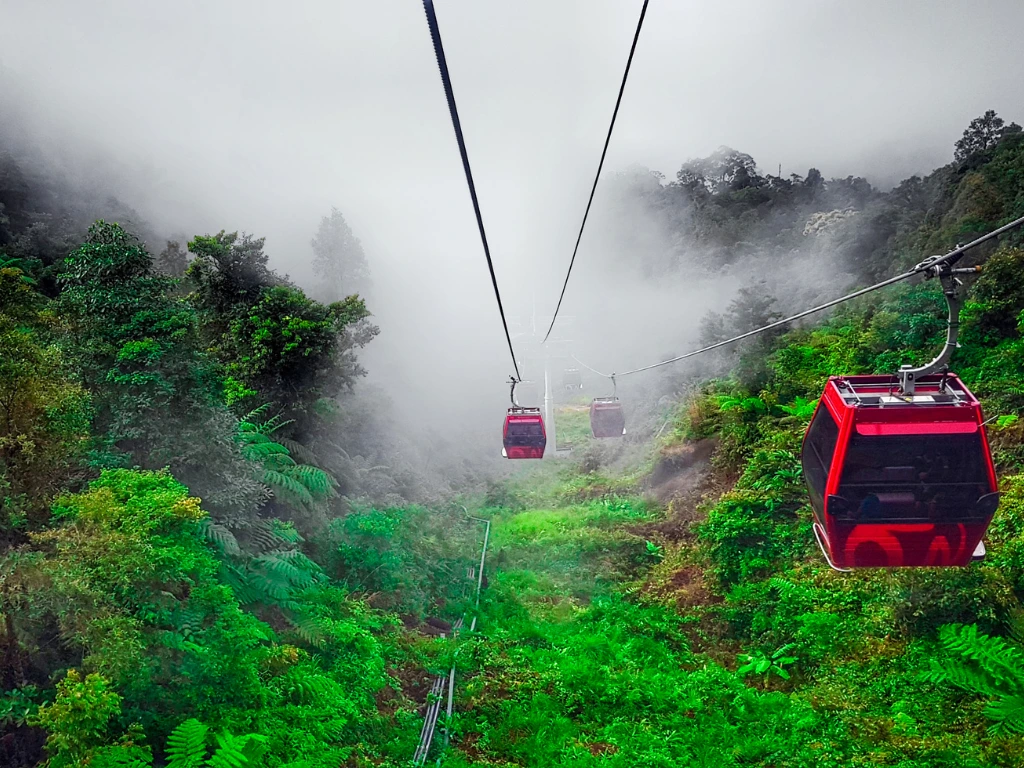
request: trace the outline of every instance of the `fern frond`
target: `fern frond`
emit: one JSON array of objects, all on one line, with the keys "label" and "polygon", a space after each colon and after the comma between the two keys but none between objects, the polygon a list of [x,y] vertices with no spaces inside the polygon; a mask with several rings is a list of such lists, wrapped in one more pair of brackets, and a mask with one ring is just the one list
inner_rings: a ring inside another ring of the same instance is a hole
[{"label": "fern frond", "polygon": [[263,460],[271,456],[278,455],[289,456],[288,449],[279,443],[264,438],[257,440],[242,440],[242,453],[251,460]]},{"label": "fern frond", "polygon": [[337,485],[337,481],[333,477],[323,470],[317,467],[306,464],[296,466],[290,473],[293,477],[297,477],[307,488],[312,493],[324,496],[329,495]]},{"label": "fern frond", "polygon": [[985,714],[996,722],[988,729],[994,734],[1017,734],[1024,733],[1024,697],[1017,695],[1005,696],[988,703],[985,708]]},{"label": "fern frond", "polygon": [[[311,586],[315,581],[313,574],[308,571],[296,566],[284,553],[272,553],[265,555],[261,555],[253,559],[253,566],[268,574],[272,574],[277,579],[295,586],[302,587]],[[300,556],[309,563],[307,558],[296,552],[295,554]]]},{"label": "fern frond", "polygon": [[1024,610],[1013,610],[1010,615],[1008,625],[1009,634],[1019,645],[1024,646]]},{"label": "fern frond", "polygon": [[166,750],[168,759],[167,768],[201,768],[206,754],[206,740],[208,732],[208,727],[197,719],[191,718],[178,725],[168,737]]},{"label": "fern frond", "polygon": [[289,600],[291,596],[291,585],[285,580],[281,580],[265,573],[259,572],[250,574],[247,583],[250,588],[256,591],[258,597],[250,602],[260,602],[271,603]]},{"label": "fern frond", "polygon": [[216,736],[217,747],[216,751],[207,762],[208,768],[246,768],[251,764],[245,751],[246,743],[249,737],[237,737],[226,731]]},{"label": "fern frond", "polygon": [[240,554],[240,548],[237,540],[233,533],[222,525],[215,523],[207,517],[200,524],[200,528],[206,540],[214,544],[224,555],[231,556],[236,556]]},{"label": "fern frond", "polygon": [[1014,692],[1024,692],[1024,653],[1007,643],[1004,639],[990,636],[980,633],[976,625],[948,625],[940,630],[940,638],[946,649],[974,662],[996,682],[1010,686]]},{"label": "fern frond", "polygon": [[314,500],[312,495],[302,482],[286,474],[276,470],[268,469],[264,473],[264,482],[277,494],[283,495],[287,498],[297,499],[300,503],[309,505],[313,504]]},{"label": "fern frond", "polygon": [[277,441],[287,448],[291,454],[305,464],[321,465],[322,463],[318,456],[313,450],[299,442],[288,438],[280,437]]},{"label": "fern frond", "polygon": [[263,418],[272,405],[268,402],[261,405],[251,411],[240,419],[240,425],[246,424],[253,425]]},{"label": "fern frond", "polygon": [[334,700],[343,698],[343,690],[339,684],[327,676],[313,671],[306,667],[301,667],[290,670],[280,681],[282,690],[293,703],[300,704],[313,704],[328,705]]},{"label": "fern frond", "polygon": [[278,530],[273,521],[262,520],[250,531],[249,536],[253,544],[257,545],[262,550],[275,550],[286,544],[290,543]]},{"label": "fern frond", "polygon": [[308,645],[318,648],[323,648],[326,642],[327,636],[323,629],[315,618],[300,613],[296,614],[288,615],[287,618],[295,633]]}]

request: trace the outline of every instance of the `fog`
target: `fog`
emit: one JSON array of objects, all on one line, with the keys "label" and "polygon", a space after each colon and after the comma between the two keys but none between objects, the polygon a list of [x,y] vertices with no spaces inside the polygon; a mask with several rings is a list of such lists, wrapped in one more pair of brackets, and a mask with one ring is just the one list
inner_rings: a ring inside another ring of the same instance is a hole
[{"label": "fog", "polygon": [[[78,174],[91,174],[167,236],[241,229],[265,237],[273,266],[303,285],[312,284],[310,240],[321,217],[337,206],[363,243],[375,283],[369,305],[382,332],[362,354],[373,384],[389,391],[402,417],[429,427],[456,422],[475,432],[497,429],[511,369],[421,5],[413,0],[141,3],[128,0],[0,0],[0,107],[42,153]],[[682,162],[726,144],[751,155],[769,172],[804,173],[813,165],[829,176],[860,175],[883,187],[950,161],[953,143],[971,118],[990,108],[1019,121],[1022,53],[999,32],[1024,26],[1024,4],[1017,2],[688,2],[653,0],[648,13],[606,165],[606,175],[636,164],[673,176]],[[550,315],[571,253],[641,3],[607,0],[494,2],[437,0],[437,11],[506,311],[520,319],[519,332]],[[683,274],[651,282],[630,269],[629,254],[601,253],[609,225],[603,185],[563,311],[577,320],[557,329],[569,349],[603,371],[625,369],[687,350],[704,312],[726,304],[744,276]],[[650,231],[649,248],[663,247],[662,233]]]}]

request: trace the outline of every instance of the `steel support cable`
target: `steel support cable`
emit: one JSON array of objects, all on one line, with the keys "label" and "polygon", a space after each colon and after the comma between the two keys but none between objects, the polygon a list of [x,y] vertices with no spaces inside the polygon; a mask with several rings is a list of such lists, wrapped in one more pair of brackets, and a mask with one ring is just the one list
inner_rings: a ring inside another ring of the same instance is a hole
[{"label": "steel support cable", "polygon": [[644,0],[621,83],[594,181],[587,204],[570,263],[553,316],[542,343],[547,341],[554,327],[567,287],[568,283],[595,194],[600,177],[626,84],[628,76],[647,9],[649,0]]},{"label": "steel support cable", "polygon": [[604,373],[593,368],[584,362],[580,360],[574,355],[570,355],[573,360],[588,370],[600,376],[607,378],[611,378],[612,374]]},{"label": "steel support cable", "polygon": [[455,99],[432,0],[423,0],[423,4],[448,105],[477,222],[490,276],[515,373],[517,379],[521,379],[493,265],[481,212]]},{"label": "steel support cable", "polygon": [[1013,221],[943,255],[932,257],[921,262],[913,268],[896,276],[788,317],[736,336],[666,360],[620,373],[604,374],[573,357],[579,363],[593,372],[608,378],[616,378],[642,372],[690,358],[754,336],[875,291],[922,273],[937,271],[941,266],[954,264],[969,250],[1004,233],[1024,224],[1024,216]]}]

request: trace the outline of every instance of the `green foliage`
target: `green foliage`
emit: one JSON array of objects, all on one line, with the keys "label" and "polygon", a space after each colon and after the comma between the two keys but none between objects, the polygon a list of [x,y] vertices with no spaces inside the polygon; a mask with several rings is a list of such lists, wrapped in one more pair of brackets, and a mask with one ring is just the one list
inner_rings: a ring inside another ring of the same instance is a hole
[{"label": "green foliage", "polygon": [[698,527],[698,535],[706,544],[717,576],[724,589],[741,582],[766,576],[789,560],[806,552],[810,536],[809,525],[798,517],[793,505],[785,503],[778,498],[750,492],[736,491],[725,495],[708,513],[707,520]]},{"label": "green foliage", "polygon": [[[420,730],[423,678],[458,664],[453,746],[442,758],[450,765],[1018,766],[1024,742],[1024,650],[997,634],[1024,596],[1024,281],[1024,251],[1006,245],[987,258],[965,306],[955,368],[983,400],[1001,477],[1001,506],[988,535],[988,562],[963,569],[833,574],[815,551],[798,456],[801,436],[829,374],[885,372],[932,357],[944,334],[943,298],[933,282],[895,287],[842,307],[821,324],[747,341],[731,374],[704,384],[697,398],[677,405],[668,443],[699,439],[716,450],[708,477],[667,511],[632,495],[644,486],[641,469],[616,476],[591,456],[585,475],[539,469],[515,492],[493,481],[486,495],[493,527],[478,629],[453,648],[406,629],[427,615],[454,618],[474,609],[481,528],[460,506],[350,503],[362,489],[412,496],[373,420],[345,400],[361,370],[354,353],[377,333],[359,291],[367,278],[360,246],[338,211],[323,222],[313,245],[327,305],[313,300],[270,270],[262,239],[235,233],[194,238],[192,266],[171,242],[155,266],[140,241],[118,225],[97,222],[79,248],[68,247],[78,230],[29,208],[31,179],[0,155],[0,487],[4,552],[0,552],[0,751],[44,728],[49,766],[227,768],[406,764]],[[664,254],[618,242],[612,250],[637,254],[651,275],[674,270],[679,255],[699,249],[713,269],[749,258],[775,269],[812,257],[822,270],[882,276],[1023,213],[1024,136],[990,112],[971,124],[957,148],[957,163],[882,194],[862,179],[764,175],[750,156],[727,148],[683,165],[674,183],[626,173],[637,212],[664,225],[675,246]],[[781,314],[766,286],[748,285],[701,329],[710,341],[761,325]],[[586,411],[574,411],[562,437],[586,432]]]},{"label": "green foliage", "polygon": [[20,521],[38,525],[44,520],[50,499],[74,473],[84,454],[90,419],[90,401],[86,392],[72,380],[60,350],[45,340],[45,319],[41,311],[43,301],[19,269],[8,266],[0,269],[0,493],[3,497],[0,507],[0,530],[15,527]]},{"label": "green foliage", "polygon": [[948,625],[942,629],[940,636],[943,648],[955,658],[944,663],[934,660],[929,677],[933,682],[947,682],[965,690],[990,698],[985,710],[986,715],[995,721],[990,730],[994,733],[1024,733],[1024,653],[1019,645],[1009,643],[1005,639],[981,634],[976,626]]},{"label": "green foliage", "polygon": [[89,756],[107,741],[109,721],[121,713],[121,697],[110,688],[109,681],[98,674],[89,674],[84,678],[73,668],[57,686],[56,699],[52,704],[41,706],[32,722],[48,731],[46,749],[50,756],[47,762],[48,768],[75,768],[86,763]]},{"label": "green foliage", "polygon": [[[297,463],[292,457],[289,447],[270,438],[273,434],[291,422],[282,420],[280,416],[265,417],[268,406],[264,405],[245,416],[238,423],[237,439],[246,458],[262,466],[261,480],[274,491],[275,495],[284,501],[300,508],[322,509],[322,503],[336,495],[337,481],[325,471],[314,465]],[[310,455],[308,451],[293,441],[289,441],[293,448]]]},{"label": "green foliage", "polygon": [[266,737],[252,734],[241,737],[237,737],[226,731],[215,736],[216,750],[207,758],[208,749],[209,729],[205,724],[193,718],[183,722],[172,731],[167,740],[167,768],[248,768],[259,764],[265,749]]},{"label": "green foliage", "polygon": [[354,295],[328,305],[315,301],[269,269],[263,239],[223,232],[213,236],[198,236],[188,244],[195,257],[186,274],[196,289],[190,298],[204,320],[203,331],[216,357],[224,364],[229,380],[228,396],[231,402],[246,402],[257,395],[274,403],[278,409],[288,409],[301,417],[306,428],[316,401],[337,396],[366,372],[355,361],[354,350],[367,344],[379,331],[366,320],[370,316],[362,299]]},{"label": "green foliage", "polygon": [[778,405],[779,409],[792,416],[803,421],[809,422],[814,413],[818,403],[818,399],[809,401],[803,397],[797,396],[792,406]]},{"label": "green foliage", "polygon": [[774,675],[788,681],[791,676],[785,667],[793,665],[797,661],[797,657],[786,654],[796,646],[791,643],[780,647],[770,654],[760,651],[739,655],[737,673],[741,678],[751,673],[763,675],[766,682],[770,676]]}]

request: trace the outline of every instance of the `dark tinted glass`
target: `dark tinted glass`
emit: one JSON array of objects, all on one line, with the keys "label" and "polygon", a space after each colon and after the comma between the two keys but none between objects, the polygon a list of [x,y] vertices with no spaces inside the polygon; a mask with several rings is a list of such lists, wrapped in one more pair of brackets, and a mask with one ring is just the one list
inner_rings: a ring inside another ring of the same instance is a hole
[{"label": "dark tinted glass", "polygon": [[829,470],[839,436],[839,428],[827,408],[821,407],[813,420],[803,447],[802,464],[805,477],[808,484],[814,505],[818,510],[822,509],[823,501]]},{"label": "dark tinted glass", "polygon": [[508,428],[508,442],[515,445],[524,445],[537,443],[544,435],[541,422],[510,422]]},{"label": "dark tinted glass", "polygon": [[863,520],[891,521],[924,520],[949,522],[984,517],[986,513],[975,506],[979,498],[990,491],[985,453],[980,434],[891,436],[865,436],[854,433],[848,446],[838,493],[849,502],[850,516]]}]

